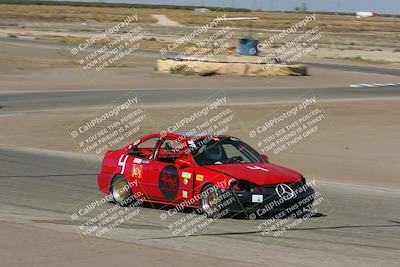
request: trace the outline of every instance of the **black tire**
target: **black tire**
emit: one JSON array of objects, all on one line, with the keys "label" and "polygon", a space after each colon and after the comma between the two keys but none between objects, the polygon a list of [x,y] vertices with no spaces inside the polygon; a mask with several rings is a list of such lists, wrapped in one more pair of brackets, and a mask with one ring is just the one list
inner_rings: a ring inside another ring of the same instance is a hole
[{"label": "black tire", "polygon": [[121,206],[127,206],[134,201],[133,200],[131,189],[126,179],[123,175],[118,175],[114,177],[111,187],[111,194],[115,203]]},{"label": "black tire", "polygon": [[220,189],[210,183],[203,188],[201,192],[201,196],[202,196],[200,201],[201,203],[201,209],[202,213],[206,215],[207,217],[211,218],[215,216],[220,213],[221,209],[220,196],[221,198],[222,193]]}]

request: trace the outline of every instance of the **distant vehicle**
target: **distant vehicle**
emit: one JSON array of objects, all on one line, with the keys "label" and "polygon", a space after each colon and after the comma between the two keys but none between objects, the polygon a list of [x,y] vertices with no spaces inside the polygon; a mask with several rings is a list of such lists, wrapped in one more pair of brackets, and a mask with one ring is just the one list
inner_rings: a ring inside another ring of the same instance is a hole
[{"label": "distant vehicle", "polygon": [[197,13],[206,13],[210,12],[210,10],[206,8],[197,8],[193,10]]},{"label": "distant vehicle", "polygon": [[136,195],[145,196],[143,201],[171,205],[179,205],[185,202],[187,207],[198,208],[209,217],[215,216],[222,208],[224,198],[230,194],[232,201],[226,205],[230,213],[251,212],[271,202],[280,203],[274,209],[280,210],[297,204],[299,209],[307,208],[313,201],[314,190],[306,184],[305,178],[298,172],[270,163],[265,155],[261,155],[248,145],[237,138],[230,136],[186,136],[169,133],[165,136],[158,134],[153,134],[142,138],[120,150],[108,151],[104,157],[101,172],[98,177],[98,183],[101,191],[112,196],[115,202],[121,205],[128,204]]},{"label": "distant vehicle", "polygon": [[377,16],[377,13],[373,12],[356,12],[356,17],[359,18],[369,17],[373,17]]}]

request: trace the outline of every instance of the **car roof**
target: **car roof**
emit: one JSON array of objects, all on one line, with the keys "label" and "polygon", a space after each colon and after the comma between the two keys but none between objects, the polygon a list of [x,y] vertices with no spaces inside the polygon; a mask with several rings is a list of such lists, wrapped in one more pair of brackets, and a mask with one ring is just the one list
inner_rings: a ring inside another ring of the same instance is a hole
[{"label": "car roof", "polygon": [[211,137],[218,138],[223,138],[232,137],[228,135],[224,135],[208,134],[200,134],[182,133],[177,133],[178,136],[186,137],[188,139],[195,139]]},{"label": "car roof", "polygon": [[180,133],[160,133],[158,134],[152,134],[144,137],[143,139],[148,139],[152,137],[163,136],[161,137],[172,139],[181,139],[182,141],[186,140],[199,139],[208,138],[206,137],[215,138],[228,138],[233,136],[227,135],[223,135],[205,134],[207,135],[202,134],[198,134]]}]

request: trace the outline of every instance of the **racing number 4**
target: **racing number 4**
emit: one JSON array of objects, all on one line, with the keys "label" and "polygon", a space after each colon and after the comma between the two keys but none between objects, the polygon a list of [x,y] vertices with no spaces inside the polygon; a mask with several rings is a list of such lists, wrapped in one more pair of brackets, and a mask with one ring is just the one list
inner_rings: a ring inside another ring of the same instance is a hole
[{"label": "racing number 4", "polygon": [[126,162],[128,158],[128,157],[129,156],[122,154],[119,159],[118,166],[119,166],[123,167],[121,169],[121,174],[123,174],[125,170]]}]

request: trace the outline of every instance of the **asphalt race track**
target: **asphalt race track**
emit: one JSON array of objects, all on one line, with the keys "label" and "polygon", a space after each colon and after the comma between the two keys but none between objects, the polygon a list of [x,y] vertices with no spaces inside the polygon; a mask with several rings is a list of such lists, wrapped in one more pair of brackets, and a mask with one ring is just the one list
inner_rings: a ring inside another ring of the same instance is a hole
[{"label": "asphalt race track", "polygon": [[[325,195],[330,204],[322,216],[310,218],[308,222],[292,229],[278,238],[261,236],[256,226],[262,219],[252,221],[250,220],[225,218],[210,226],[206,232],[187,237],[181,235],[173,236],[167,226],[171,218],[161,222],[160,215],[166,210],[148,207],[141,208],[140,216],[130,222],[107,238],[183,251],[196,251],[202,254],[236,260],[235,259],[268,267],[270,261],[275,266],[279,265],[286,266],[293,264],[304,266],[329,266],[333,264],[343,266],[355,265],[368,266],[395,266],[398,262],[398,255],[400,251],[400,240],[395,237],[400,235],[400,219],[398,211],[400,196],[400,192],[384,189],[376,189],[360,186],[352,186],[323,182],[316,186]],[[42,227],[64,231],[76,231],[66,214],[68,210],[89,196],[98,194],[96,175],[99,169],[99,161],[94,161],[89,166],[84,163],[79,155],[35,149],[28,149],[6,146],[0,146],[0,167],[2,186],[0,187],[1,215],[2,220],[36,225]],[[186,213],[182,212],[175,216],[184,217]]]},{"label": "asphalt race track", "polygon": [[58,109],[62,109],[87,108],[100,106],[108,104],[122,95],[136,93],[139,99],[139,104],[144,105],[161,107],[166,106],[192,106],[197,104],[214,94],[223,91],[226,95],[228,100],[228,104],[238,105],[243,104],[261,104],[287,102],[293,101],[300,96],[312,91],[317,96],[319,101],[339,101],[360,100],[395,99],[400,97],[400,86],[394,86],[392,87],[362,88],[328,88],[320,89],[298,88],[232,88],[228,89],[224,88],[216,89],[205,88],[200,90],[168,89],[121,90],[113,89],[115,90],[92,91],[68,92],[32,92],[0,93],[2,109],[0,111],[0,115],[11,114],[17,112],[25,112],[46,111]]}]

